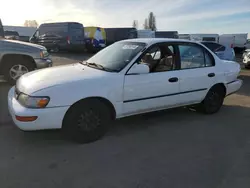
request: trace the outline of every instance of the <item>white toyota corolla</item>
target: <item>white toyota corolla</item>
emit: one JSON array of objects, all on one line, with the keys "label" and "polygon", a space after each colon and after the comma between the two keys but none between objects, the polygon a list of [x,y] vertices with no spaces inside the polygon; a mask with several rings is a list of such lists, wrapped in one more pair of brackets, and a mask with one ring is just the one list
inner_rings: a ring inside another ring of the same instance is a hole
[{"label": "white toyota corolla", "polygon": [[9,110],[16,125],[21,129],[26,131],[48,129],[62,129],[67,135],[80,142],[88,142],[93,141],[103,136],[108,127],[110,120],[143,113],[176,107],[192,105],[198,110],[208,114],[216,113],[222,105],[225,97],[239,90],[243,82],[237,78],[240,72],[240,65],[236,62],[220,60],[214,53],[200,43],[176,39],[133,39],[118,42],[104,49],[86,61],[64,66],[55,67],[34,71],[23,75],[18,81],[16,85],[10,89],[8,96],[8,102]]}]

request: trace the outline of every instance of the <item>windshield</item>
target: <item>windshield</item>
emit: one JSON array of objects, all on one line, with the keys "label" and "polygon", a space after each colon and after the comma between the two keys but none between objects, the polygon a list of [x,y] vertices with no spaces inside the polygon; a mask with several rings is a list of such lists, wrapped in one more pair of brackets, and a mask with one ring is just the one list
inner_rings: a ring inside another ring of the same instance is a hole
[{"label": "windshield", "polygon": [[145,43],[131,42],[118,42],[104,49],[86,61],[89,63],[94,63],[100,65],[105,68],[111,70],[118,72],[122,70],[138,53],[144,49],[146,45]]}]

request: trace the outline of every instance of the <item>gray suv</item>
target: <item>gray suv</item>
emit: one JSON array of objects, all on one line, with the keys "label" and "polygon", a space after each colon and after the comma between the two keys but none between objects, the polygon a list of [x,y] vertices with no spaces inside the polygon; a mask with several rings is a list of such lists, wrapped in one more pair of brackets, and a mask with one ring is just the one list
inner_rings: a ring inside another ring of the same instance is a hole
[{"label": "gray suv", "polygon": [[46,48],[40,45],[33,44],[24,42],[18,41],[5,40],[3,35],[1,35],[1,33],[4,33],[2,25],[0,19],[0,71],[0,75],[3,75],[6,80],[11,84],[15,84],[16,80],[22,75],[26,73],[34,70],[49,67],[53,66],[52,65],[52,61],[50,58]]}]

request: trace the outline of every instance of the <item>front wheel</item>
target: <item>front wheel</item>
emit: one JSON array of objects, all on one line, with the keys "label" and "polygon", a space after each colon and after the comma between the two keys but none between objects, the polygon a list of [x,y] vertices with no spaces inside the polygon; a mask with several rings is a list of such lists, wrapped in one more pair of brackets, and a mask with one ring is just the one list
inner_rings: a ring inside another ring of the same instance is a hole
[{"label": "front wheel", "polygon": [[70,139],[80,143],[87,143],[95,141],[101,138],[106,132],[109,125],[111,118],[111,114],[110,116],[109,110],[105,104],[97,100],[92,99],[94,100],[84,101],[80,102],[71,107],[67,113],[66,114],[63,122],[63,126],[62,128],[65,136]]},{"label": "front wheel", "polygon": [[216,86],[218,87],[214,87],[209,90],[205,98],[199,106],[198,104],[198,110],[206,114],[213,114],[219,111],[224,102],[225,94],[224,88],[220,87],[222,86]]}]

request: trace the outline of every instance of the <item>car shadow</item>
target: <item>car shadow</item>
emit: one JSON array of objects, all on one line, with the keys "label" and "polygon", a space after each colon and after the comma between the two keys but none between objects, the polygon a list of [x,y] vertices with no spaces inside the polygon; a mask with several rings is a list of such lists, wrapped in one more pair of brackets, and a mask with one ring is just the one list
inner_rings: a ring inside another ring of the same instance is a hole
[{"label": "car shadow", "polygon": [[244,74],[242,74],[238,77],[243,80],[243,85],[237,93],[238,94],[248,96],[250,96],[250,75]]},{"label": "car shadow", "polygon": [[[96,142],[90,143],[90,144],[106,142],[116,139],[119,137],[123,138],[128,136],[132,136],[138,135],[138,137],[143,136],[154,137],[161,132],[166,132],[167,135],[171,134],[171,132],[176,133],[178,130],[180,133],[185,132],[201,130],[202,128],[210,130],[210,128],[216,131],[217,127],[221,130],[222,129],[226,129],[229,127],[236,129],[240,126],[246,126],[247,123],[240,122],[246,118],[248,123],[250,119],[249,114],[249,108],[240,106],[232,106],[224,105],[219,113],[211,115],[205,115],[194,111],[187,108],[179,108],[150,113],[123,118],[115,121],[108,132],[103,138]],[[66,139],[63,135],[61,130],[36,131],[32,132],[27,132],[21,131],[13,127],[18,132],[16,136],[19,138],[18,141],[29,145],[63,145],[67,144],[71,145],[75,145],[76,143]]]}]

